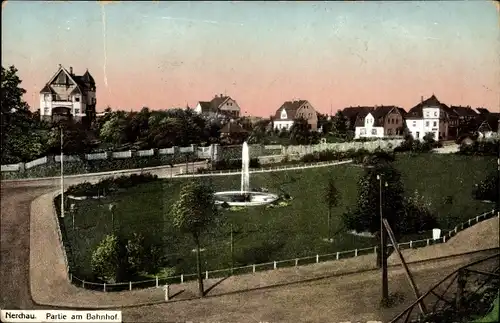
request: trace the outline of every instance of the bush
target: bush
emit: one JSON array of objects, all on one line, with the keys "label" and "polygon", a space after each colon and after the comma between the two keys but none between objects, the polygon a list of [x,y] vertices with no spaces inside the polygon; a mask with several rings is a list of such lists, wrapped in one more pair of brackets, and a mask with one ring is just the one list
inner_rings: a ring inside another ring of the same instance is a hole
[{"label": "bush", "polygon": [[113,191],[120,189],[124,189],[136,186],[142,184],[152,182],[158,180],[158,176],[147,173],[142,174],[138,174],[126,175],[114,178],[110,177],[102,179],[98,183],[94,184],[86,182],[70,186],[66,192],[67,194],[75,196],[104,196]]},{"label": "bush", "polygon": [[497,156],[499,153],[499,141],[498,140],[494,141],[476,141],[472,144],[461,143],[460,148],[459,154],[467,155],[488,156]]},{"label": "bush", "polygon": [[[213,164],[213,170],[236,170],[236,169],[240,170],[242,166],[242,160],[240,159],[223,159]],[[261,167],[260,162],[258,158],[251,158],[249,162],[249,167],[252,168],[259,168]]]},{"label": "bush", "polygon": [[499,177],[497,172],[494,172],[485,179],[475,186],[473,190],[473,196],[476,200],[489,201],[497,201],[499,198]]}]

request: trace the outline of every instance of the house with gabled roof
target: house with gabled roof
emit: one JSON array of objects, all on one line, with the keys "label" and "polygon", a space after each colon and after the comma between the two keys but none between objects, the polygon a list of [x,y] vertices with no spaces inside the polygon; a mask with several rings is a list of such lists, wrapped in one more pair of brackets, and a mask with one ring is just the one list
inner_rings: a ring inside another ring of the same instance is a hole
[{"label": "house with gabled roof", "polygon": [[237,102],[229,96],[221,95],[217,95],[209,101],[199,101],[194,110],[196,112],[203,115],[208,116],[214,117],[221,116],[225,116],[231,118],[238,118],[241,114],[241,110]]},{"label": "house with gabled roof", "polygon": [[40,91],[39,106],[41,120],[54,121],[61,119],[72,119],[78,121],[85,121],[90,124],[95,119],[96,113],[96,85],[94,80],[88,70],[81,76],[73,74],[73,68],[71,67],[67,70],[60,64],[59,68]]},{"label": "house with gabled roof", "polygon": [[422,140],[427,133],[432,133],[436,141],[443,140],[452,139],[456,137],[456,130],[458,126],[458,115],[444,103],[440,102],[434,94],[425,100],[421,96],[421,102],[408,111],[406,118],[406,123],[407,127],[414,139]]},{"label": "house with gabled roof", "polygon": [[402,136],[404,129],[404,114],[406,114],[405,110],[396,106],[378,106],[374,107],[366,107],[360,112],[357,115],[355,123],[355,139],[362,138],[377,138]]},{"label": "house with gabled roof", "polygon": [[317,126],[318,122],[317,113],[311,104],[306,100],[295,100],[291,101],[285,101],[276,111],[273,118],[273,125],[274,129],[281,130],[289,130],[292,126],[295,120],[302,118],[306,120],[309,125],[311,130],[317,131]]}]

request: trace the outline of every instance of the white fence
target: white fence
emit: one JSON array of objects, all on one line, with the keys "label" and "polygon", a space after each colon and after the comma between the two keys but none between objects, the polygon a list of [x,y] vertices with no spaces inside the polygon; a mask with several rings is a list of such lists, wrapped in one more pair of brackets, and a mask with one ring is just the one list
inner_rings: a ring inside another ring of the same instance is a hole
[{"label": "white fence", "polygon": [[43,157],[32,161],[25,164],[25,168],[28,169],[29,169],[36,166],[42,165],[47,163],[48,159],[47,157]]},{"label": "white fence", "polygon": [[[236,274],[255,273],[259,271],[276,270],[276,269],[306,265],[328,261],[338,260],[376,253],[378,247],[374,247],[357,249],[326,254],[318,254],[309,256],[249,265],[245,266],[206,271],[203,273],[205,279],[227,277],[225,276]],[[160,287],[166,284],[183,283],[189,280],[193,280],[197,278],[197,274],[184,274],[163,278],[157,276],[153,279],[140,281],[106,284],[87,282],[71,274],[67,266],[69,278],[71,282],[85,288],[103,291],[121,290],[125,289],[132,290],[133,288]],[[477,223],[495,216],[495,209],[470,219],[458,225],[452,230],[445,234],[439,239],[425,239],[399,243],[398,246],[401,250],[419,248],[441,243],[445,243],[458,232]]]},{"label": "white fence", "polygon": [[16,172],[20,170],[22,163],[18,164],[15,164],[1,165],[1,172]]},{"label": "white fence", "polygon": [[[82,159],[89,160],[104,160],[109,158],[118,159],[122,159],[138,157],[149,157],[157,155],[193,154],[200,159],[218,159],[224,149],[232,149],[215,144],[208,147],[198,147],[194,145],[187,147],[175,147],[134,151],[106,152],[87,154],[82,158],[78,156],[64,155],[64,161],[71,162],[81,161]],[[350,149],[362,149],[373,150],[377,148],[388,149],[394,149],[402,140],[379,140],[377,141],[322,144],[308,146],[254,145],[250,147],[252,152],[256,152],[258,157],[270,155],[269,151],[276,151],[276,155],[287,156],[299,156],[314,152],[327,150],[346,151]],[[21,171],[45,164],[49,162],[49,157],[45,157],[26,163],[3,165],[1,167],[1,172],[16,172]],[[53,160],[60,163],[60,156],[57,154]]]}]

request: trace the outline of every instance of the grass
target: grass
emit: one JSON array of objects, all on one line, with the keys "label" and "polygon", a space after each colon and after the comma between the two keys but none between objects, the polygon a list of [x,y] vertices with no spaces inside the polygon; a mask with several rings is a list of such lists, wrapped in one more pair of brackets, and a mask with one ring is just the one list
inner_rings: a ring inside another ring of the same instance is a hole
[{"label": "grass", "polygon": [[[294,197],[289,206],[271,209],[260,207],[247,208],[239,211],[223,211],[225,225],[211,230],[203,239],[203,270],[213,270],[231,267],[230,242],[230,223],[234,229],[234,261],[237,266],[294,258],[374,246],[376,240],[351,235],[344,232],[339,216],[347,207],[355,205],[357,194],[357,180],[363,172],[362,168],[350,165],[270,173],[251,174],[252,187],[266,187],[272,192],[284,191]],[[174,228],[168,211],[178,195],[184,179],[172,179],[138,186],[107,199],[78,201],[71,201],[78,206],[75,215],[76,231],[72,231],[72,217],[68,216],[64,219],[69,242],[71,242],[75,275],[81,278],[91,277],[90,266],[91,253],[104,236],[112,231],[109,203],[116,203],[115,225],[126,237],[138,231],[149,239],[163,245],[171,266],[176,268],[177,273],[195,273],[194,244],[190,236],[181,234]],[[452,155],[423,154],[418,156],[400,155],[394,165],[401,171],[407,194],[417,190],[431,201],[438,215],[441,228],[452,228],[457,224],[491,209],[491,205],[472,200],[471,188],[495,167],[495,158]],[[322,240],[327,236],[327,209],[322,197],[327,176],[333,176],[341,193],[341,200],[332,217],[332,244]],[[211,181],[217,190],[232,190],[240,186],[240,176],[215,176],[201,179]],[[453,200],[453,204],[447,204],[443,201],[449,195]],[[423,236],[407,236],[406,241]],[[431,237],[431,232],[424,237]]]}]

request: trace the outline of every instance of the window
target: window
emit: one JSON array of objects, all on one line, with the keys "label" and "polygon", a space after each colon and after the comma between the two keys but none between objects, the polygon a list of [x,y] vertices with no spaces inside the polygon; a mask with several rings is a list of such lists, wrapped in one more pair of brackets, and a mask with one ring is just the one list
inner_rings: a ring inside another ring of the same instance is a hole
[{"label": "window", "polygon": [[416,138],[418,139],[420,134],[421,133],[417,131],[416,134]]},{"label": "window", "polygon": [[377,135],[377,129],[372,129],[372,133],[371,131],[372,135]]},{"label": "window", "polygon": [[365,128],[361,128],[360,131],[360,135],[366,135],[366,129]]},{"label": "window", "polygon": [[44,115],[49,115],[50,113],[50,108],[48,107],[44,107]]},{"label": "window", "polygon": [[436,112],[434,112],[434,116],[437,116],[439,114]]},{"label": "window", "polygon": [[429,125],[429,121],[426,121],[426,124],[425,124],[427,128]]},{"label": "window", "polygon": [[399,125],[399,119],[395,119],[397,125],[398,123]]},{"label": "window", "polygon": [[387,131],[387,135],[392,135],[392,129],[388,129]]},{"label": "window", "polygon": [[75,97],[75,102],[80,102],[80,97]]},{"label": "window", "polygon": [[430,115],[429,112],[426,112],[425,115],[427,117],[431,116]]},{"label": "window", "polygon": [[76,114],[80,114],[80,109],[76,109],[74,110],[75,112],[74,113]]},{"label": "window", "polygon": [[437,122],[435,120],[433,123],[434,128],[435,127],[437,126]]},{"label": "window", "polygon": [[413,122],[412,126],[415,127],[416,127],[416,121],[413,121]]}]

